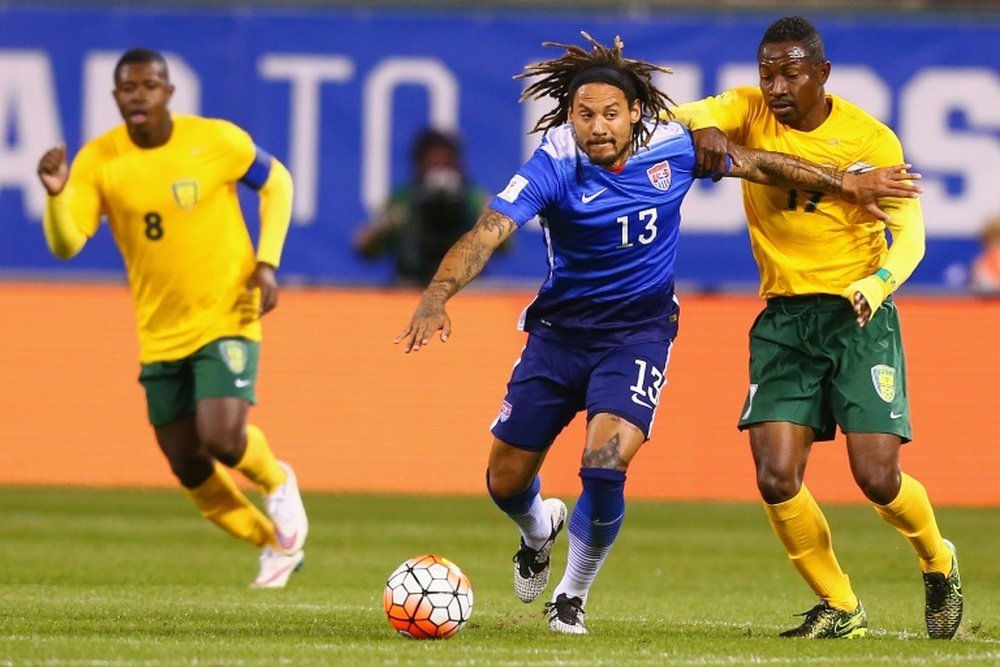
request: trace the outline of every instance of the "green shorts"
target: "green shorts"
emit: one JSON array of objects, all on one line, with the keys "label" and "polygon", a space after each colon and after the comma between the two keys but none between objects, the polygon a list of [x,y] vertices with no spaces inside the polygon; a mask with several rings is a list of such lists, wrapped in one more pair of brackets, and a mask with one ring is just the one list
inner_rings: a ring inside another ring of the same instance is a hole
[{"label": "green shorts", "polygon": [[194,413],[197,401],[208,398],[229,397],[241,398],[251,404],[256,403],[255,386],[258,369],[259,343],[240,337],[219,338],[207,344],[188,357],[172,361],[142,364],[139,379],[146,392],[148,415],[153,426],[161,426]]},{"label": "green shorts", "polygon": [[891,299],[886,300],[865,327],[858,327],[852,306],[845,298],[831,295],[771,298],[750,329],[750,386],[739,423],[740,430],[762,422],[790,422],[812,427],[818,440],[833,440],[838,424],[843,432],[896,434],[906,443],[912,436],[906,390],[905,362],[897,308]]}]

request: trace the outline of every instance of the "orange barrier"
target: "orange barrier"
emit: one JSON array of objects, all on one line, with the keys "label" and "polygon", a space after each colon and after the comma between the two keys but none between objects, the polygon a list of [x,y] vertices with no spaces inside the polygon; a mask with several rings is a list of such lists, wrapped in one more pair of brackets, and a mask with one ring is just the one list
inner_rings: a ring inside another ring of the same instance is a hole
[{"label": "orange barrier", "polygon": [[[251,416],[268,434],[277,454],[295,464],[302,486],[309,490],[483,493],[483,472],[491,436],[488,432],[524,339],[514,324],[532,294],[467,292],[448,306],[454,325],[453,339],[405,356],[392,342],[417,303],[417,293],[364,290],[285,290],[278,309],[266,318],[258,405]],[[130,296],[123,286],[0,283],[0,483],[146,486],[171,486],[175,483],[155,444],[145,417]],[[994,443],[1000,428],[1000,302],[904,297],[899,298],[907,347],[915,439],[903,452],[903,468],[924,483],[937,505],[1000,505],[1000,448]],[[684,297],[682,322],[652,439],[632,464],[627,491],[634,498],[757,500],[746,437],[734,428],[746,387],[746,331],[761,305],[753,296]],[[864,498],[851,480],[842,439],[815,447],[806,480],[820,500],[858,502]],[[583,432],[579,417],[556,443],[543,470],[545,492],[575,497]]]}]

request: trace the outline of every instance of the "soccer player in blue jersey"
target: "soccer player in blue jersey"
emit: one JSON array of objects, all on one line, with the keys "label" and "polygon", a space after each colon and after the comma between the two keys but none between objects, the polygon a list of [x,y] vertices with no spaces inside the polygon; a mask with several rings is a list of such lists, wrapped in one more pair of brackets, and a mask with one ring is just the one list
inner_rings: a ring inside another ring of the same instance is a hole
[{"label": "soccer player in blue jersey", "polygon": [[[624,487],[628,465],[649,435],[678,324],[679,308],[673,291],[680,204],[693,181],[696,164],[691,135],[681,124],[654,120],[670,99],[652,85],[652,73],[663,68],[623,57],[621,39],[608,48],[584,33],[592,48],[546,43],[566,50],[560,58],[531,65],[518,78],[541,77],[526,88],[522,100],[552,96],[559,104],[540,119],[535,129],[546,133],[541,145],[466,234],[450,249],[423,295],[410,323],[395,340],[408,352],[420,350],[438,330],[444,342],[452,331],[444,303],[479,274],[494,250],[518,228],[537,215],[542,218],[550,270],[536,298],[524,311],[519,326],[530,334],[492,428],[494,438],[485,482],[492,499],[520,528],[521,540],[514,561],[515,592],[525,602],[532,602],[548,585],[551,549],[568,516],[565,504],[556,498],[541,499],[538,472],[554,439],[579,411],[587,410],[588,424],[580,471],[583,489],[569,520],[569,554],[566,572],[544,609],[551,631],[585,635],[584,608],[592,582],[613,545],[624,518]],[[734,147],[730,176],[846,195],[907,195],[917,188],[896,181],[900,167],[860,176],[826,169],[792,156]]]}]

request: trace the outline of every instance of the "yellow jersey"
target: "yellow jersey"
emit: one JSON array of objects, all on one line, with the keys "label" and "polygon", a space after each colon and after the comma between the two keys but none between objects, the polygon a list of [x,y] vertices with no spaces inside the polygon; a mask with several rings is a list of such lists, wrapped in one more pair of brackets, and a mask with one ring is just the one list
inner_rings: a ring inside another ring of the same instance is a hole
[{"label": "yellow jersey", "polygon": [[[832,195],[756,184],[743,180],[743,197],[752,249],[761,276],[760,292],[761,298],[808,294],[839,294],[854,281],[875,273],[885,262],[888,252],[886,224],[872,217],[863,208]],[[677,115],[682,118],[703,118],[706,111],[731,142],[756,149],[796,155],[818,164],[851,171],[904,163],[902,147],[893,131],[862,109],[835,95],[826,95],[833,108],[821,126],[809,132],[798,131],[776,121],[758,87],[739,87],[710,98],[678,107]],[[889,230],[912,229],[923,236],[923,216],[918,199],[896,198],[879,200],[880,207],[892,216]],[[912,266],[904,274],[894,276],[899,285],[909,276]]]},{"label": "yellow jersey", "polygon": [[144,149],[131,142],[124,124],[87,143],[74,159],[65,193],[73,222],[89,238],[95,234],[104,215],[125,262],[135,305],[142,363],[181,359],[214,339],[227,336],[243,336],[256,341],[262,337],[256,297],[245,286],[256,265],[255,253],[237,196],[237,184],[255,161],[256,147],[248,134],[228,121],[173,114],[173,131],[166,145]]}]

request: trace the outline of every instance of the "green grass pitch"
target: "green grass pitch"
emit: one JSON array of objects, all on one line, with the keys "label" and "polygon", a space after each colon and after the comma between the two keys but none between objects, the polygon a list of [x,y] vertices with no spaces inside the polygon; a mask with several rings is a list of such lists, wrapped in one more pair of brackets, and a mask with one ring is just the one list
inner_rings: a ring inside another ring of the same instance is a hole
[{"label": "green grass pitch", "polygon": [[[866,639],[833,641],[779,640],[774,635],[798,622],[793,616],[816,602],[786,559],[756,504],[630,502],[624,529],[589,597],[587,637],[549,635],[541,615],[543,599],[527,606],[516,599],[510,582],[517,532],[485,497],[434,497],[308,494],[312,525],[305,566],[284,590],[251,590],[246,587],[256,571],[256,552],[204,522],[179,491],[157,490],[0,488],[0,665],[79,666],[466,665],[914,665],[1000,665],[1000,509],[939,509],[937,519],[959,548],[967,608],[959,637],[949,642],[927,640],[922,622],[923,592],[916,559],[906,542],[865,506],[827,506],[839,557],[868,609],[871,632]],[[415,641],[396,635],[384,618],[380,600],[385,579],[402,560],[424,552],[437,552],[457,562],[472,580],[476,599],[471,621],[459,635],[447,641]],[[561,537],[554,554],[553,586],[565,562],[566,539]]]}]

